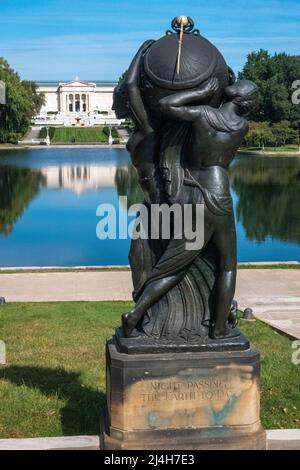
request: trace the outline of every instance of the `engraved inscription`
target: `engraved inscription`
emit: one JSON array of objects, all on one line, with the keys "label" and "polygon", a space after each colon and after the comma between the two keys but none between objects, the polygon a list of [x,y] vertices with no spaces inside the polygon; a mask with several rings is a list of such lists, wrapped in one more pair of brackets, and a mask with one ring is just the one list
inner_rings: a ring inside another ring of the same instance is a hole
[{"label": "engraved inscription", "polygon": [[197,381],[171,381],[167,382],[153,381],[148,384],[149,391],[141,394],[141,399],[143,403],[149,402],[170,401],[200,401],[202,400],[207,401],[229,399],[233,394],[233,390],[232,390],[229,382],[218,379],[205,379]]}]

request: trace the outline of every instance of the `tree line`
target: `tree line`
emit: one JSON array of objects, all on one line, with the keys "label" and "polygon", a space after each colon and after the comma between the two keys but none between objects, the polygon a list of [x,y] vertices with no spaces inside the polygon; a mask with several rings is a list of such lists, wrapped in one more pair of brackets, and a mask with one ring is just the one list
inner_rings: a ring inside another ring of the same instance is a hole
[{"label": "tree line", "polygon": [[260,94],[258,109],[250,116],[251,119],[249,132],[245,140],[247,146],[254,146],[263,147],[267,145],[277,147],[289,144],[296,144],[300,147],[300,105],[296,105],[292,103],[293,85],[295,81],[300,80],[300,56],[294,56],[283,53],[279,53],[272,55],[266,50],[261,50],[248,54],[246,63],[243,69],[239,74],[239,79],[248,79],[253,81],[258,85]]},{"label": "tree line", "polygon": [[35,82],[21,80],[18,74],[11,68],[6,60],[0,57],[0,79],[5,85],[6,104],[0,105],[0,143],[17,143],[20,138],[27,132],[30,126],[33,116],[38,113],[45,101],[44,95],[37,92],[37,86]]},{"label": "tree line", "polygon": [[[254,81],[258,86],[260,91],[259,106],[256,112],[251,115],[250,129],[245,141],[245,145],[262,147],[269,145],[276,147],[293,143],[300,145],[300,105],[292,104],[293,82],[300,79],[300,56],[294,56],[283,53],[279,53],[272,55],[266,50],[261,49],[248,55],[245,65],[237,77],[241,79],[248,79]],[[38,113],[45,102],[45,95],[37,93],[37,86],[35,82],[21,80],[18,74],[11,68],[6,60],[0,57],[0,79],[6,84],[6,105],[0,105],[0,142],[17,142],[29,129],[33,116]]]}]

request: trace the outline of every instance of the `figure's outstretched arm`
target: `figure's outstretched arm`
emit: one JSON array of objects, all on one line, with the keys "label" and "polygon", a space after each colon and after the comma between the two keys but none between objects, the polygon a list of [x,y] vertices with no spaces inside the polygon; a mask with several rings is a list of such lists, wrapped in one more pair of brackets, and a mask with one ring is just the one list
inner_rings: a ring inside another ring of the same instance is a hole
[{"label": "figure's outstretched arm", "polygon": [[193,122],[197,119],[202,115],[203,115],[203,110],[204,106],[184,106],[180,107],[170,106],[164,106],[160,108],[162,114],[171,119],[189,122]]},{"label": "figure's outstretched arm", "polygon": [[139,87],[139,77],[142,57],[150,46],[156,41],[153,40],[145,41],[136,54],[128,70],[127,75],[126,82],[128,94],[130,108],[133,115],[141,131],[147,133],[152,131],[151,125],[150,125],[147,113],[142,99]]},{"label": "figure's outstretched arm", "polygon": [[179,107],[195,102],[200,102],[199,104],[205,100],[211,97],[218,91],[219,87],[218,78],[211,78],[206,85],[203,86],[198,89],[194,90],[185,90],[172,95],[166,96],[160,100],[160,105],[165,105]]},{"label": "figure's outstretched arm", "polygon": [[159,102],[160,111],[171,118],[187,121],[193,121],[201,115],[203,111],[203,105],[193,106],[185,106],[189,103],[200,101],[200,102],[212,96],[219,88],[218,81],[216,78],[212,78],[205,86],[196,90],[187,90],[162,98]]}]

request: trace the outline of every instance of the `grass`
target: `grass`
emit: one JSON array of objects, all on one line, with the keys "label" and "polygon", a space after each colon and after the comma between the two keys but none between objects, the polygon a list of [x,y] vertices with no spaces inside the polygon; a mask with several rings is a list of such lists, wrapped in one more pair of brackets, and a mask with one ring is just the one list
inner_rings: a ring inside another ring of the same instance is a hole
[{"label": "grass", "polygon": [[263,265],[257,264],[259,265],[251,264],[240,264],[238,265],[238,269],[300,269],[300,264],[291,264],[285,263],[287,264],[283,264],[277,263],[279,264],[269,264]]},{"label": "grass", "polygon": [[[264,150],[265,153],[272,152],[297,152],[298,154],[299,150],[299,146],[297,145],[289,144],[284,146],[272,147],[266,146]],[[262,147],[247,147],[239,149],[242,151],[244,150],[249,151],[257,151],[261,152],[263,151]]]},{"label": "grass", "polygon": [[[67,268],[61,267],[55,268],[50,267],[48,268],[40,268],[32,269],[28,268],[17,269],[19,268],[14,269],[14,268],[9,269],[1,268],[0,270],[0,274],[22,274],[33,273],[37,274],[44,273],[55,273],[88,272],[122,272],[131,271],[130,267],[126,266],[105,266],[101,267],[87,267],[71,268],[73,267]],[[299,267],[300,269],[300,264]]]},{"label": "grass", "polygon": [[130,307],[128,303],[119,302],[115,303],[75,303],[9,304],[0,309],[0,338],[5,341],[7,352],[7,366],[0,366],[0,437],[23,437],[98,434],[100,413],[105,401],[105,361],[104,346],[106,337],[112,333],[121,313]]},{"label": "grass", "polygon": [[[65,127],[63,128],[50,128],[49,134],[51,139],[51,143],[55,144],[56,143],[108,143],[108,138],[107,134],[103,132],[103,127],[93,127],[89,128],[81,127]],[[43,138],[46,136],[45,132],[45,128],[42,128],[40,132],[39,138]]]},{"label": "grass", "polygon": [[[8,304],[0,307],[0,338],[5,341],[7,350],[7,366],[0,366],[0,438],[97,434],[99,430],[99,418],[105,402],[105,360],[104,347],[106,337],[112,334],[119,322],[120,314],[129,308],[130,302],[65,302],[60,303],[17,304]],[[300,368],[291,364],[291,341],[286,337],[282,336],[263,323],[241,321],[241,328],[261,353],[262,377],[262,421],[265,428],[299,428],[300,416],[300,398],[299,391]]]},{"label": "grass", "polygon": [[265,429],[288,428],[300,428],[300,396],[299,392],[300,376],[300,365],[297,366],[292,363],[291,359],[293,351],[292,346],[292,340],[263,323],[257,320],[254,322],[248,322],[244,320],[240,320],[240,328],[244,332],[251,342],[259,351],[261,355],[261,415],[262,423]]},{"label": "grass", "polygon": [[[38,268],[34,269],[28,268],[17,269],[12,268],[8,269],[2,268],[0,270],[0,274],[22,274],[33,273],[37,274],[44,273],[57,273],[86,272],[125,272],[131,270],[129,266],[105,266],[101,267],[81,267],[69,268],[61,267]],[[263,265],[247,264],[248,263],[238,265],[238,269],[300,269],[300,264],[269,264]]]}]

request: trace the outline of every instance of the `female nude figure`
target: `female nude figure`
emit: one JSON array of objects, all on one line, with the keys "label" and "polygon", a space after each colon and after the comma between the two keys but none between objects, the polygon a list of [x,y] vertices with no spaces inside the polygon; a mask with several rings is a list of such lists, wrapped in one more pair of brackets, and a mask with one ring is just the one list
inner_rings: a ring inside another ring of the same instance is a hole
[{"label": "female nude figure", "polygon": [[[185,178],[177,201],[182,204],[191,203],[195,205],[205,201],[204,248],[210,240],[214,245],[219,259],[218,273],[215,286],[211,338],[221,338],[239,334],[238,330],[227,327],[235,288],[236,276],[236,241],[235,226],[227,170],[248,129],[248,124],[245,116],[257,105],[258,89],[251,81],[242,80],[226,88],[225,95],[227,102],[218,109],[198,104],[199,94],[203,100],[204,92],[208,96],[216,91],[218,84],[216,79],[212,79],[202,90],[184,91],[160,99],[160,111],[167,118],[175,121],[191,123],[191,139],[185,154],[183,165],[185,173]],[[172,239],[161,257],[153,268],[133,309],[121,317],[125,336],[130,336],[133,330],[149,308],[184,278],[190,266],[200,251],[186,251],[185,246],[186,240],[178,240]]]}]

